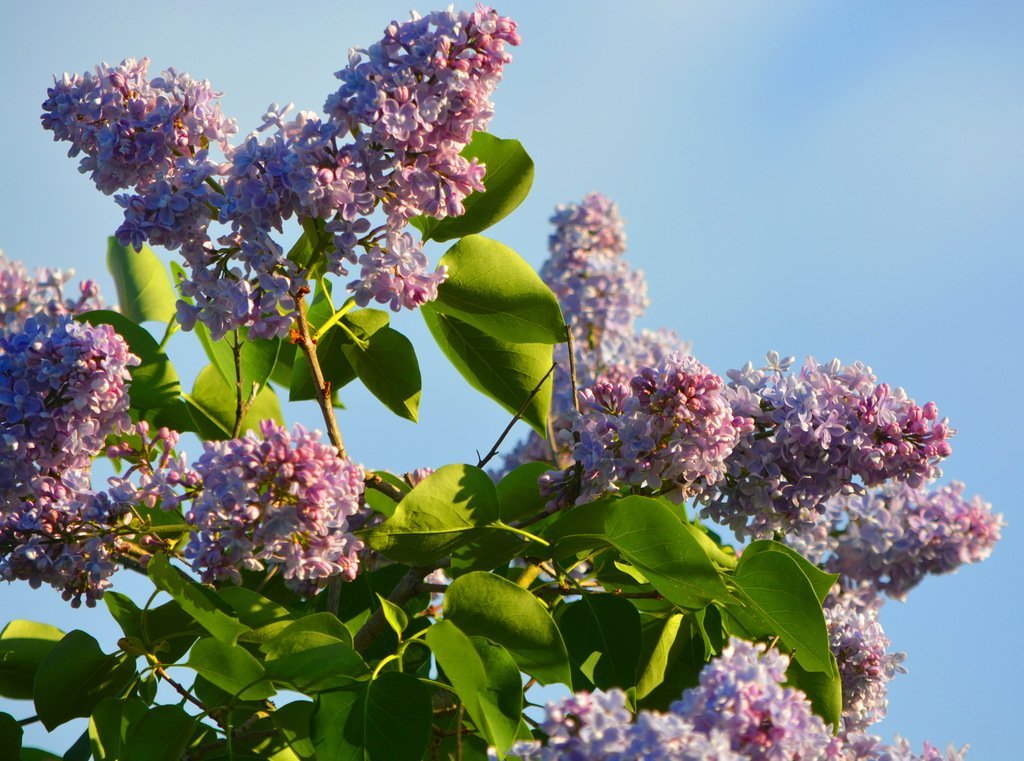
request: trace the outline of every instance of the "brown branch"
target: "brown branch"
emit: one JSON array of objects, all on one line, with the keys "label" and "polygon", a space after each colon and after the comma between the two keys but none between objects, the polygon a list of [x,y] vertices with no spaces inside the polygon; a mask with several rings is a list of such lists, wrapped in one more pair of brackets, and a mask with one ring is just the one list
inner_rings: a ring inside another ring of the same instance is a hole
[{"label": "brown branch", "polygon": [[578,393],[577,378],[574,349],[574,343],[570,327],[567,322],[564,327],[568,352],[572,400],[573,409],[579,414]]},{"label": "brown branch", "polygon": [[168,675],[165,669],[161,666],[154,666],[154,672],[165,681],[186,700],[198,708],[205,714],[212,716],[211,711],[205,704],[194,696],[179,683]]},{"label": "brown branch", "polygon": [[311,332],[308,320],[305,296],[309,291],[307,287],[295,294],[297,307],[295,326],[292,333],[292,340],[304,354],[314,382],[316,398],[326,425],[329,438],[341,457],[345,455],[345,451],[342,438],[331,402],[329,387],[325,381],[316,352],[316,344]]},{"label": "brown branch", "polygon": [[235,420],[232,435],[233,438],[238,438],[241,431],[242,421],[246,411],[245,407],[242,380],[241,357],[241,346],[239,340],[239,332],[237,329],[233,331],[233,338],[232,349],[236,379],[235,388],[236,405],[235,412]]},{"label": "brown branch", "polygon": [[523,404],[513,417],[499,436],[497,440],[488,453],[483,457],[478,459],[477,467],[482,468],[499,452],[499,447],[512,428],[521,418],[532,401],[548,378],[549,378],[557,366],[554,363],[532,390]]},{"label": "brown branch", "polygon": [[366,488],[373,489],[380,492],[394,501],[399,502],[404,497],[404,493],[397,487],[389,483],[376,473],[370,473],[365,476],[364,483]]}]

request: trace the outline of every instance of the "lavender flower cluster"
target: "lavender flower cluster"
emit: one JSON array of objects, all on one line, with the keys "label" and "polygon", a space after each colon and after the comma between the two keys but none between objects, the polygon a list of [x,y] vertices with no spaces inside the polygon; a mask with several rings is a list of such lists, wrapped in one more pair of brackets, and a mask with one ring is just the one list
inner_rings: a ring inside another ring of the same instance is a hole
[{"label": "lavender flower cluster", "polygon": [[[557,297],[573,338],[573,357],[577,381],[580,386],[590,386],[601,380],[626,384],[643,367],[655,367],[673,352],[687,353],[689,346],[670,331],[637,330],[636,323],[648,306],[647,284],[642,272],[632,269],[624,257],[626,238],[624,226],[616,204],[602,194],[590,193],[578,203],[559,205],[550,221],[556,227],[549,239],[549,257],[540,270],[541,277]],[[503,473],[525,462],[552,459],[552,444],[556,458],[563,467],[571,462],[571,444],[564,432],[571,430],[574,404],[567,346],[560,344],[555,347],[556,370],[553,385],[552,412],[554,437],[550,443],[534,433],[504,456]]]},{"label": "lavender flower cluster", "polygon": [[580,498],[585,502],[621,488],[643,489],[653,493],[670,492],[684,498],[702,492],[719,481],[725,475],[726,461],[743,432],[751,429],[750,419],[735,416],[722,393],[723,380],[690,355],[670,354],[656,367],[642,367],[626,384],[603,379],[580,392],[580,415],[573,417],[574,458],[582,472]]},{"label": "lavender flower cluster", "polygon": [[950,573],[963,564],[976,563],[987,558],[1000,538],[1005,521],[979,496],[965,497],[963,483],[955,482],[948,485],[916,487],[898,483],[890,484],[858,494],[838,496],[828,503],[823,518],[804,531],[787,536],[785,541],[814,561],[839,574],[843,584],[848,587],[867,585],[876,591],[901,600],[928,575]]},{"label": "lavender flower cluster", "polygon": [[[224,117],[211,85],[171,71],[147,81],[148,60],[126,62],[55,81],[43,106],[43,126],[71,146],[70,155],[84,154],[80,167],[105,192],[132,189],[116,198],[126,214],[117,239],[138,248],[145,242],[180,250],[190,273],[183,285],[178,320],[188,329],[198,320],[207,325],[215,339],[232,329],[250,325],[252,337],[285,336],[292,322],[296,294],[307,285],[304,275],[270,236],[290,217],[326,220],[335,245],[329,256],[329,270],[343,276],[353,264],[361,270],[349,286],[360,306],[373,301],[411,310],[436,297],[445,269],[431,272],[420,244],[406,231],[410,218],[422,214],[440,218],[464,213],[463,199],[483,188],[484,165],[460,155],[475,131],[485,129],[494,111],[490,98],[510,58],[505,46],[520,44],[514,22],[481,5],[475,12],[440,12],[389,25],[382,40],[364,50],[352,50],[347,66],[336,74],[343,84],[326,101],[327,120],[305,111],[287,120],[289,107],[271,106],[261,128],[234,147],[228,140],[236,131],[235,122]],[[231,226],[229,232],[214,239],[208,227],[214,220]],[[380,206],[386,222],[371,229],[370,217]],[[219,145],[227,161],[217,164],[208,152]]]},{"label": "lavender flower cluster", "polygon": [[287,585],[305,597],[317,593],[333,575],[352,580],[359,570],[359,553],[364,544],[350,532],[348,519],[361,510],[364,471],[320,440],[320,434],[295,426],[292,432],[265,420],[260,429],[261,438],[251,433],[243,438],[204,444],[204,452],[188,471],[176,477],[187,488],[176,504],[192,501],[184,510],[186,520],[194,527],[184,553],[204,581],[241,580],[241,571],[280,567]]},{"label": "lavender flower cluster", "polygon": [[823,511],[826,500],[850,490],[857,484],[876,486],[892,479],[916,487],[941,474],[938,463],[951,453],[949,439],[954,432],[945,419],[940,419],[934,402],[919,406],[902,391],[879,383],[869,368],[860,363],[844,366],[836,359],[822,366],[811,359],[796,373],[788,372],[792,359],[782,360],[773,352],[766,367],[755,369],[749,362],[743,369],[729,372],[730,382],[726,396],[735,414],[752,417],[755,425],[741,439],[728,463],[728,473],[720,488],[710,496],[703,514],[729,526],[740,537],[769,537],[775,532],[786,532],[815,522]]},{"label": "lavender flower cluster", "polygon": [[66,315],[73,316],[103,307],[97,284],[91,280],[81,281],[78,286],[79,296],[73,299],[64,296],[64,286],[75,275],[73,270],[64,271],[40,267],[31,275],[21,262],[7,259],[0,250],[0,333],[10,334],[21,330],[29,316],[54,326]]},{"label": "lavender flower cluster", "polygon": [[685,691],[667,713],[642,711],[634,718],[626,707],[626,695],[617,689],[604,693],[579,693],[548,704],[540,727],[547,741],[518,743],[510,754],[525,761],[625,761],[640,758],[656,761],[940,761],[960,761],[966,752],[950,749],[943,755],[927,742],[922,755],[912,753],[907,742],[899,738],[890,745],[873,736],[854,734],[834,737],[821,719],[815,715],[804,693],[784,685],[790,657],[765,647],[733,638],[719,656],[702,670],[698,686]]},{"label": "lavender flower cluster", "polygon": [[0,329],[0,503],[0,578],[28,580],[35,588],[45,583],[57,587],[73,605],[94,603],[114,569],[112,532],[126,509],[106,494],[91,490],[90,468],[93,459],[103,448],[107,436],[129,429],[128,394],[129,368],[139,363],[120,336],[108,325],[93,326],[73,320],[72,315],[99,302],[95,284],[83,282],[78,301],[64,300],[60,289],[71,274],[43,270],[31,279],[19,263],[0,260],[0,297],[3,319]]}]

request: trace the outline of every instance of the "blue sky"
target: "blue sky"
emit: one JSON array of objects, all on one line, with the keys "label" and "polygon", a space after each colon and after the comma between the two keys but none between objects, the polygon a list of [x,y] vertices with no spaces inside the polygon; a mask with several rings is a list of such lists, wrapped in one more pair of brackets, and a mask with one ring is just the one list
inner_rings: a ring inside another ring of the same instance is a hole
[{"label": "blue sky", "polygon": [[[1015,651],[1022,632],[1019,506],[1016,412],[1000,407],[1024,373],[1022,301],[1024,236],[1024,5],[1012,2],[665,3],[513,2],[498,8],[519,21],[524,40],[497,96],[493,133],[521,139],[538,164],[531,198],[492,233],[537,266],[543,261],[552,207],[597,189],[618,200],[628,226],[630,259],[651,281],[646,327],[671,327],[692,341],[695,354],[721,373],[768,352],[866,361],[886,383],[903,386],[919,401],[935,400],[959,431],[945,474],[992,501],[1011,523],[990,561],[952,577],[932,579],[882,613],[894,649],[907,651],[909,674],[894,680],[883,734],[972,745],[971,759],[1005,758],[1024,741],[1019,688],[1024,672]],[[213,82],[246,132],[272,100],[319,111],[350,46],[370,44],[389,19],[406,17],[405,3],[305,2],[287,9],[275,2],[174,3],[135,3],[88,11],[72,3],[4,4],[0,10],[0,79],[6,107],[0,126],[0,249],[31,264],[73,267],[114,294],[103,265],[104,241],[120,221],[116,204],[100,194],[38,125],[39,107],[52,72],[81,71],[100,61],[149,56],[155,71],[172,66]],[[350,452],[369,465],[399,470],[467,459],[489,446],[507,420],[503,412],[473,392],[445,365],[414,314],[395,321],[417,343],[424,373],[424,398],[418,427],[391,417],[368,395],[351,394],[341,423]],[[102,616],[73,612],[49,592],[1,586],[0,607],[6,614],[94,631],[110,650],[116,637]],[[174,347],[182,365],[195,367],[187,340]],[[299,408],[289,416],[316,426],[316,410]]]}]

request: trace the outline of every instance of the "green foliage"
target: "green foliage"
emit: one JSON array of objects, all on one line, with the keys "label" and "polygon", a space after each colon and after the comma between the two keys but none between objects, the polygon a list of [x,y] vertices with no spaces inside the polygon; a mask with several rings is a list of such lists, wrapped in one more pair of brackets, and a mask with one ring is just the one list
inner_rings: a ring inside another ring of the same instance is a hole
[{"label": "green foliage", "polygon": [[405,673],[387,672],[372,680],[319,696],[312,720],[312,737],[318,758],[334,761],[399,761],[403,759],[421,759],[430,742],[432,715],[430,691],[417,678]]},{"label": "green foliage", "polygon": [[191,649],[187,665],[213,684],[226,692],[243,700],[256,700],[270,697],[276,692],[266,678],[267,672],[260,661],[243,648],[224,643],[214,638],[204,638],[195,643]]},{"label": "green foliage", "polygon": [[128,319],[138,323],[149,321],[168,323],[176,313],[176,296],[165,266],[151,249],[145,244],[137,253],[133,248],[122,246],[112,237],[108,238],[107,266],[115,282],[121,313]]},{"label": "green foliage", "polygon": [[573,668],[573,688],[591,690],[595,688],[605,690],[614,687],[628,689],[636,685],[642,649],[642,634],[640,614],[628,600],[610,595],[584,594],[579,601],[563,606],[559,612],[557,622]]},{"label": "green foliage", "polygon": [[33,681],[41,663],[65,635],[62,631],[51,625],[22,620],[13,620],[0,633],[0,696],[13,699],[31,699]]},{"label": "green foliage", "polygon": [[[192,392],[184,397],[200,435],[207,440],[231,439],[235,424],[237,408],[236,388],[228,383],[214,366],[208,365],[200,371],[195,381]],[[242,418],[240,431],[244,433],[248,430],[257,430],[261,420],[270,419],[283,425],[284,421],[276,394],[270,386],[263,386]],[[243,403],[248,401],[243,392]]]},{"label": "green foliage", "polygon": [[522,671],[534,677],[542,684],[562,683],[571,684],[568,654],[558,628],[544,604],[527,590],[494,574],[483,572],[475,572],[460,577],[449,586],[444,601],[444,616],[467,635],[484,637],[506,648]]},{"label": "green foliage", "polygon": [[531,266],[515,252],[500,242],[478,235],[470,235],[460,240],[445,253],[439,264],[448,267],[448,276],[438,289],[438,297],[430,306],[439,313],[453,317],[495,338],[513,343],[561,343],[565,341],[565,323],[556,299]]},{"label": "green foliage", "polygon": [[440,220],[423,216],[415,218],[411,221],[421,232],[424,240],[446,241],[485,230],[513,212],[522,202],[529,192],[534,177],[534,163],[518,140],[501,139],[484,132],[476,132],[470,144],[462,151],[462,155],[486,165],[484,181],[486,191],[474,193],[464,200],[465,213],[457,217],[448,217]]},{"label": "green foliage", "polygon": [[33,684],[33,699],[39,719],[49,731],[76,717],[88,717],[95,706],[104,698],[123,693],[135,676],[134,657],[104,654],[96,640],[84,631],[74,630],[64,636],[50,651],[39,665]]},{"label": "green foliage", "polygon": [[521,413],[521,417],[540,434],[545,435],[546,422],[550,407],[552,384],[550,377],[544,380],[552,365],[553,348],[548,344],[528,343],[513,343],[496,338],[454,317],[439,313],[428,303],[420,311],[432,335],[442,351],[471,386],[495,401],[512,414]]},{"label": "green foliage", "polygon": [[234,644],[240,635],[251,630],[223,609],[227,607],[208,589],[196,583],[172,566],[165,555],[158,554],[153,556],[148,565],[147,571],[150,579],[158,589],[167,593],[204,629],[224,644]]},{"label": "green foliage", "polygon": [[521,718],[523,700],[519,671],[515,661],[503,647],[478,637],[471,638],[449,621],[442,621],[427,629],[426,640],[437,660],[438,665],[454,688],[470,717],[488,742],[502,752],[506,751],[515,740]]},{"label": "green foliage", "polygon": [[[211,362],[217,369],[226,383],[233,388],[236,383],[240,369],[243,395],[247,400],[254,390],[262,389],[274,372],[283,343],[281,339],[249,339],[249,331],[245,328],[230,332],[218,341],[213,341],[208,329],[202,322],[197,322],[194,331]],[[237,350],[238,356],[238,367],[236,371],[235,354]]]}]

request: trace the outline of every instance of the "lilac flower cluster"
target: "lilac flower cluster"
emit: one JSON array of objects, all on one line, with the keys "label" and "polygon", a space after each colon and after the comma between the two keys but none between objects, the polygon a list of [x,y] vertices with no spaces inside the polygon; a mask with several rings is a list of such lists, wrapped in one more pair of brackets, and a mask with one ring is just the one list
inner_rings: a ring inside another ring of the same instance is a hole
[{"label": "lilac flower cluster", "polygon": [[37,309],[39,316],[28,316],[18,332],[0,332],[0,503],[0,577],[6,581],[27,580],[36,588],[45,582],[63,591],[63,596],[77,606],[83,597],[91,606],[107,584],[106,579],[114,571],[112,531],[128,508],[104,493],[91,491],[89,472],[93,458],[103,449],[107,436],[129,429],[127,381],[130,367],[139,362],[111,326],[90,326],[58,312],[71,307],[59,300],[43,301],[36,290],[18,310]]},{"label": "lilac flower cluster", "polygon": [[883,601],[868,590],[832,594],[826,601],[824,612],[829,634],[830,647],[838,662],[843,691],[843,730],[847,733],[859,732],[885,718],[887,710],[887,684],[898,673],[905,673],[902,663],[906,654],[888,652],[889,641],[878,619],[878,613]]},{"label": "lilac flower cluster", "polygon": [[[171,71],[148,81],[148,59],[127,61],[56,81],[43,105],[43,126],[71,145],[70,155],[83,154],[81,167],[106,194],[130,187],[131,192],[115,198],[125,211],[117,239],[138,248],[145,242],[180,250],[190,273],[179,306],[179,321],[188,329],[198,320],[209,326],[215,340],[231,329],[249,325],[253,337],[285,336],[292,322],[296,296],[306,285],[305,277],[270,235],[292,216],[326,221],[336,247],[328,254],[330,271],[345,276],[349,265],[358,265],[361,273],[349,286],[360,306],[374,301],[412,310],[435,297],[446,270],[431,272],[421,247],[405,230],[411,218],[422,213],[436,218],[464,214],[463,199],[483,188],[484,165],[460,155],[475,131],[485,129],[492,115],[491,96],[510,58],[505,48],[520,41],[513,21],[481,6],[475,12],[440,12],[389,25],[382,40],[365,50],[353,50],[347,66],[336,74],[343,85],[326,100],[327,120],[304,111],[286,120],[290,107],[271,106],[261,128],[234,147],[227,141],[237,131],[233,120],[225,119],[211,85]],[[369,216],[382,206],[387,223],[371,230]],[[208,230],[212,221],[230,225],[230,233],[216,237]],[[218,145],[227,161],[219,164],[208,153]]]},{"label": "lilac flower cluster", "polygon": [[260,438],[251,433],[247,437],[221,442],[205,442],[203,455],[192,466],[192,474],[180,478],[194,486],[186,496],[193,500],[184,517],[194,528],[184,554],[205,581],[240,580],[240,571],[280,566],[287,585],[305,597],[317,593],[334,575],[353,580],[359,569],[358,554],[364,544],[350,533],[347,519],[360,510],[364,476],[362,468],[339,455],[335,449],[320,442],[320,435],[296,425],[291,433],[270,420],[261,423]]},{"label": "lilac flower cluster", "polygon": [[[582,474],[581,499],[585,502],[621,488],[642,489],[650,493],[672,492],[684,498],[702,492],[719,481],[725,475],[726,461],[743,432],[750,430],[750,419],[735,416],[722,393],[723,380],[690,355],[671,354],[656,367],[643,367],[625,384],[602,379],[580,392],[581,410],[571,434],[578,439],[572,452]],[[569,468],[561,478],[571,477],[576,468]]]},{"label": "lilac flower cluster", "polygon": [[87,469],[93,457],[103,448],[106,437],[130,426],[127,385],[130,367],[139,363],[120,336],[108,325],[91,326],[63,316],[53,328],[45,319],[29,318],[20,332],[0,335],[0,406],[4,411],[0,424],[0,488],[5,492],[21,489],[37,475],[58,477],[67,472]]},{"label": "lilac flower cluster", "polygon": [[69,156],[82,155],[79,168],[82,173],[88,173],[101,191],[108,194],[127,188],[145,188],[171,171],[175,157],[200,152],[212,143],[226,144],[227,138],[237,131],[234,121],[223,117],[218,101],[219,93],[213,91],[210,84],[170,70],[151,80],[147,79],[149,59],[127,59],[117,66],[102,65],[80,75],[65,75],[48,90],[42,116],[43,127],[53,132],[54,140],[70,142]]},{"label": "lilac flower cluster", "polygon": [[[632,269],[623,257],[626,245],[624,226],[615,203],[599,193],[589,193],[579,203],[559,205],[550,221],[556,227],[549,239],[549,258],[542,266],[540,276],[556,296],[572,333],[576,378],[579,386],[591,386],[600,379],[625,385],[640,368],[658,366],[671,352],[688,353],[689,346],[670,331],[637,330],[635,324],[648,305],[646,280],[641,272]],[[570,418],[574,407],[567,346],[555,346],[556,371],[554,376],[552,406],[553,434],[551,443],[535,434],[504,456],[503,473],[524,462],[552,459],[552,444],[555,458],[563,467],[571,463],[571,445],[565,434],[572,426]]]},{"label": "lilac flower cluster", "polygon": [[[592,761],[629,761],[640,758],[652,761],[873,761],[943,761],[936,748],[926,743],[923,755],[912,754],[906,741],[899,738],[890,746],[876,737],[854,734],[847,737],[834,737],[801,691],[784,686],[789,657],[764,646],[732,638],[720,656],[703,668],[698,685],[684,692],[667,713],[643,711],[633,721],[623,692],[614,689],[606,693],[579,693],[548,704],[540,728],[546,737],[545,742],[522,742],[512,747],[511,756],[529,761],[559,761],[573,759]],[[961,760],[964,753],[950,750],[945,757],[949,761]]]},{"label": "lilac flower cluster", "polygon": [[978,496],[965,498],[963,484],[954,482],[946,486],[914,488],[906,484],[891,484],[859,494],[838,496],[829,502],[824,517],[808,530],[785,538],[787,542],[830,570],[841,574],[841,581],[850,588],[866,583],[876,591],[901,600],[928,575],[954,572],[961,564],[976,563],[988,557],[999,540],[1005,522],[1002,515],[993,513],[991,505]]},{"label": "lilac flower cluster", "polygon": [[765,537],[813,523],[824,510],[825,501],[858,485],[874,486],[893,479],[915,487],[940,474],[939,461],[951,453],[949,439],[954,432],[945,419],[940,419],[934,402],[919,406],[902,391],[879,383],[869,368],[860,363],[844,366],[836,360],[822,366],[811,359],[796,373],[788,372],[792,359],[782,360],[772,352],[766,367],[756,369],[749,363],[741,370],[729,372],[730,382],[726,396],[735,414],[752,417],[755,426],[743,437],[728,462],[728,476],[711,496],[703,514],[728,525],[740,537]]},{"label": "lilac flower cluster", "polygon": [[73,270],[64,271],[40,267],[31,275],[21,262],[7,259],[0,250],[0,333],[10,334],[22,330],[28,318],[32,317],[55,327],[66,314],[72,316],[103,307],[97,284],[91,280],[81,281],[78,286],[79,294],[75,299],[65,297],[63,292],[65,284],[75,275]]}]

